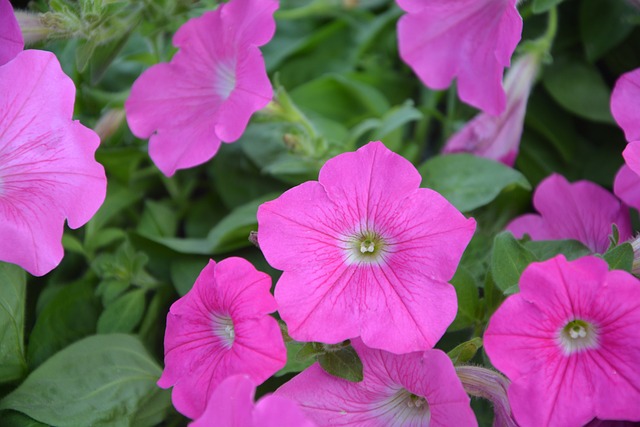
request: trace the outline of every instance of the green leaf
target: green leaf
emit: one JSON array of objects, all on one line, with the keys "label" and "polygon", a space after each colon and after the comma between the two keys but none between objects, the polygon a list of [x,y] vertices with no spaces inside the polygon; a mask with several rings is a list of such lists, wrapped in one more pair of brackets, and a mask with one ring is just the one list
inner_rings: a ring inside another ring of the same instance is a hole
[{"label": "green leaf", "polygon": [[483,343],[481,338],[477,337],[472,339],[461,344],[457,346],[447,353],[451,359],[454,365],[467,363],[474,357],[478,350],[482,347]]},{"label": "green leaf", "polygon": [[148,199],[145,203],[145,208],[138,224],[137,231],[141,234],[147,236],[172,237],[176,234],[178,219],[176,213],[165,203],[159,203]]},{"label": "green leaf", "polygon": [[85,280],[81,280],[72,284],[66,285],[55,294],[43,307],[37,318],[29,339],[28,354],[29,365],[32,369],[38,366],[59,350],[80,339],[95,332],[99,309],[99,303],[94,294],[93,282]]},{"label": "green leaf", "polygon": [[524,269],[532,262],[537,261],[536,256],[516,240],[510,232],[506,231],[499,234],[495,237],[491,261],[491,269],[493,281],[498,288],[504,292],[513,285],[517,284]]},{"label": "green leaf", "polygon": [[458,302],[458,311],[455,319],[448,329],[448,331],[454,331],[466,328],[472,326],[475,322],[477,317],[479,306],[479,294],[477,285],[473,277],[463,266],[459,266],[454,276],[450,282],[455,288]]},{"label": "green leaf", "polygon": [[29,375],[20,386],[0,401],[0,409],[11,409],[19,411],[40,422],[61,427],[89,426],[98,427],[127,427],[131,425],[141,407],[157,389],[156,382],[162,370],[153,360],[136,337],[120,334],[91,336],[75,343],[54,355]]},{"label": "green leaf", "polygon": [[155,388],[145,399],[140,402],[139,409],[130,425],[137,427],[151,427],[159,425],[164,421],[167,412],[171,406],[171,391],[168,389]]},{"label": "green leaf", "polygon": [[[274,374],[277,377],[290,373],[297,373],[302,371],[317,361],[315,355],[323,353],[315,353],[311,355],[306,355],[306,357],[299,357],[299,356],[303,350],[316,343],[307,343],[292,341],[285,343],[287,351],[287,363],[282,369]],[[302,356],[305,356],[304,352]]]},{"label": "green leaf", "polygon": [[590,249],[585,246],[580,242],[575,240],[549,240],[547,241],[530,241],[523,243],[524,247],[532,253],[540,261],[545,261],[559,254],[563,254],[568,260],[573,260],[590,254],[591,253]]},{"label": "green leaf", "polygon": [[610,91],[597,68],[578,59],[573,59],[566,57],[562,57],[545,69],[542,81],[544,86],[558,104],[569,111],[578,116],[594,121],[606,123],[614,123],[609,107]]},{"label": "green leaf", "polygon": [[26,275],[23,269],[15,265],[6,263],[0,263],[0,383],[18,380],[26,373],[27,367],[25,357],[24,336],[26,289]]},{"label": "green leaf", "polygon": [[612,248],[603,255],[603,259],[609,264],[609,270],[623,270],[631,273],[633,267],[634,255],[633,247],[628,243],[623,243],[620,245]]},{"label": "green leaf", "polygon": [[145,297],[146,291],[142,289],[137,289],[128,292],[122,295],[108,305],[99,317],[97,325],[97,332],[103,334],[120,332],[125,333],[132,332],[140,322],[144,314],[145,308]]},{"label": "green leaf", "polygon": [[629,18],[633,15],[634,10],[628,2],[624,0],[608,0],[604,2],[601,0],[583,0],[580,4],[580,31],[587,58],[590,62],[594,62],[599,59],[610,50],[621,42],[632,32],[634,25]]},{"label": "green leaf", "polygon": [[461,211],[466,212],[485,205],[494,200],[503,190],[513,186],[518,186],[527,190],[532,189],[524,176],[515,170],[495,161],[466,154],[437,155],[421,165],[418,169],[423,178],[422,187],[428,187],[438,192],[446,198]]},{"label": "green leaf", "polygon": [[49,427],[48,425],[39,422],[19,412],[13,411],[0,411],[0,419],[2,427]]},{"label": "green leaf", "polygon": [[170,273],[172,282],[176,290],[180,296],[184,296],[193,286],[197,278],[207,264],[206,260],[199,258],[188,258],[186,259],[177,259],[171,262]]},{"label": "green leaf", "polygon": [[337,350],[328,351],[318,357],[318,361],[321,367],[328,373],[334,376],[353,382],[359,382],[363,380],[363,368],[362,363],[355,350],[350,345]]},{"label": "green leaf", "polygon": [[561,3],[564,0],[533,0],[532,7],[532,11],[536,14],[538,14],[546,12],[553,7]]}]

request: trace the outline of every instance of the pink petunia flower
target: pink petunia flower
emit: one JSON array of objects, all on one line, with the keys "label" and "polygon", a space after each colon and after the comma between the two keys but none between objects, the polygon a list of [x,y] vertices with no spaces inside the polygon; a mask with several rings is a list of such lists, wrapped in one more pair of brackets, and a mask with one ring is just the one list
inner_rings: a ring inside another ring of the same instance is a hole
[{"label": "pink petunia flower", "polygon": [[316,363],[279,388],[275,394],[295,400],[311,419],[320,426],[387,427],[454,426],[459,427],[476,426],[477,422],[470,406],[470,400],[465,392],[449,357],[440,350],[431,350],[400,355],[367,348],[360,340],[353,340],[352,344],[362,361],[364,378],[362,382],[352,382],[329,375]]},{"label": "pink petunia flower", "polygon": [[22,51],[24,47],[24,40],[17,20],[14,14],[13,8],[9,0],[0,0],[0,66],[8,62],[15,57],[18,53]]},{"label": "pink petunia flower", "polygon": [[267,260],[273,267],[284,271],[276,286],[275,295],[282,319],[287,323],[290,336],[299,341],[318,341],[333,344],[360,336],[367,346],[398,353],[429,349],[438,341],[455,317],[457,306],[455,290],[447,281],[453,276],[463,252],[475,231],[475,220],[467,219],[439,194],[432,190],[419,187],[421,176],[410,162],[389,150],[381,142],[372,142],[355,152],[342,154],[328,161],[320,171],[319,180],[306,182],[286,192],[276,200],[262,204],[258,210],[259,244]]},{"label": "pink petunia flower", "polygon": [[446,89],[456,77],[459,96],[463,101],[492,115],[500,115],[506,108],[506,97],[502,86],[503,68],[510,65],[510,59],[520,39],[522,30],[522,20],[516,8],[516,0],[396,0],[399,6],[408,13],[398,21],[398,36],[400,56],[414,71],[425,85],[433,89]]},{"label": "pink petunia flower", "polygon": [[236,374],[246,374],[257,384],[261,383],[285,365],[286,351],[280,329],[275,319],[268,315],[276,310],[276,302],[270,293],[271,279],[267,274],[258,271],[247,261],[241,258],[228,258],[216,264],[213,260],[204,268],[190,291],[171,306],[167,319],[165,338],[165,369],[157,385],[166,388],[173,386],[172,400],[177,410],[191,418],[198,418],[203,412],[212,392],[228,376]]},{"label": "pink petunia flower", "polygon": [[582,426],[594,418],[640,421],[640,330],[636,326],[640,321],[640,281],[629,273],[619,270],[609,271],[607,263],[600,258],[589,256],[570,262],[560,255],[545,262],[533,263],[523,272],[520,282],[520,293],[508,297],[491,318],[484,339],[485,349],[493,365],[507,375],[512,382],[508,392],[514,416],[521,426]]},{"label": "pink petunia flower", "polygon": [[294,401],[281,396],[271,395],[264,396],[254,405],[255,385],[247,375],[233,375],[224,380],[211,395],[205,411],[197,420],[189,424],[189,427],[314,427],[315,423],[311,422]]},{"label": "pink petunia flower", "polygon": [[507,225],[506,229],[512,232],[516,238],[521,238],[526,232],[534,240],[574,239],[580,241],[593,251],[597,253],[604,253],[610,244],[609,237],[612,231],[612,224],[616,224],[620,235],[620,241],[624,241],[631,237],[632,232],[629,214],[627,208],[618,201],[616,197],[603,188],[589,181],[580,181],[570,184],[562,175],[553,174],[539,184],[534,193],[533,200],[534,207],[540,214],[526,214],[515,219]]},{"label": "pink petunia flower", "polygon": [[18,54],[14,59],[0,67],[0,182],[0,260],[20,265],[32,274],[40,276],[49,272],[59,264],[64,254],[61,242],[65,219],[71,228],[78,228],[88,221],[103,203],[106,193],[106,181],[104,167],[95,161],[94,154],[100,142],[95,132],[72,120],[75,97],[75,87],[71,79],[64,74],[56,57],[50,52],[28,50]]},{"label": "pink petunia flower", "polygon": [[640,210],[640,176],[633,171],[625,164],[620,169],[616,175],[614,181],[614,194],[627,205]]},{"label": "pink petunia flower", "polygon": [[505,78],[505,88],[507,95],[507,103],[506,110],[498,116],[483,113],[479,114],[448,140],[443,149],[443,153],[469,152],[479,156],[499,161],[509,166],[513,166],[518,153],[529,94],[534,83],[539,68],[540,62],[538,55],[528,54],[519,58],[509,70]]},{"label": "pink petunia flower", "polygon": [[149,152],[153,161],[165,175],[170,176],[178,169],[189,168],[206,162],[215,155],[222,142],[235,142],[243,133],[252,114],[267,105],[274,95],[259,47],[268,42],[275,32],[274,12],[278,7],[278,0],[233,0],[198,18],[191,19],[178,30],[172,42],[180,49],[169,63],[158,64],[145,71],[133,85],[130,96],[125,105],[128,123],[133,133],[139,138],[149,138]]}]

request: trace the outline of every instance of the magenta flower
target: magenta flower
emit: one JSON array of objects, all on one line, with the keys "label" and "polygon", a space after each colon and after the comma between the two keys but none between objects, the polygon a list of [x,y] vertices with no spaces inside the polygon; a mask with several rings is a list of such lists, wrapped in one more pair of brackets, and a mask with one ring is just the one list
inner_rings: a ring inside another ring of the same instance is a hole
[{"label": "magenta flower", "polygon": [[285,365],[286,353],[282,336],[276,320],[268,314],[276,311],[276,302],[270,293],[271,281],[268,275],[258,271],[247,261],[241,258],[229,258],[217,264],[212,260],[202,271],[191,290],[171,306],[167,319],[165,338],[165,369],[157,385],[166,388],[173,386],[172,400],[177,410],[191,418],[198,418],[203,412],[212,392],[228,376],[236,374],[246,374],[257,384],[261,383]]},{"label": "magenta flower", "polygon": [[529,94],[535,80],[540,61],[537,55],[529,54],[518,59],[505,75],[505,88],[507,95],[507,103],[506,110],[497,116],[484,113],[479,114],[448,140],[443,149],[443,153],[468,152],[483,157],[499,161],[509,166],[513,166],[518,153]]},{"label": "magenta flower", "polygon": [[491,318],[484,339],[485,349],[493,365],[507,375],[512,382],[508,392],[514,416],[521,426],[582,426],[594,418],[640,421],[640,330],[636,326],[640,321],[640,281],[629,273],[619,270],[609,271],[607,263],[600,258],[589,256],[570,262],[560,255],[545,262],[531,264],[523,273],[520,280],[520,293],[508,297]]},{"label": "magenta flower", "polygon": [[75,97],[75,87],[71,79],[64,74],[55,56],[49,52],[29,50],[20,53],[11,61],[0,67],[0,180],[0,260],[17,264],[34,275],[45,275],[59,264],[65,254],[61,243],[65,218],[72,229],[85,225],[103,203],[106,193],[106,181],[104,167],[95,161],[94,154],[100,142],[95,132],[72,120]]},{"label": "magenta flower", "polygon": [[445,89],[457,77],[458,94],[463,101],[492,115],[500,115],[506,108],[506,97],[502,86],[503,68],[510,65],[510,59],[520,39],[522,30],[522,20],[516,8],[516,0],[396,0],[399,6],[407,12],[398,22],[398,36],[400,56],[414,71],[425,85],[433,89]]},{"label": "magenta flower", "polygon": [[247,375],[233,375],[224,380],[213,392],[205,411],[197,420],[189,424],[189,427],[309,427],[316,426],[307,417],[294,401],[281,396],[271,395],[264,396],[254,405],[255,385]]},{"label": "magenta flower", "polygon": [[128,123],[133,133],[139,138],[149,138],[149,154],[158,167],[167,177],[173,175],[177,169],[189,168],[206,162],[214,156],[222,142],[235,142],[243,133],[252,114],[267,105],[274,93],[266,72],[264,61],[258,46],[265,44],[272,38],[275,28],[273,13],[278,7],[278,0],[233,0],[222,5],[216,10],[190,20],[180,28],[172,41],[180,49],[169,63],[158,64],[145,71],[133,85],[130,96],[125,105]]},{"label": "magenta flower", "polygon": [[588,181],[579,181],[571,184],[562,176],[553,174],[540,183],[534,192],[533,201],[534,206],[540,214],[526,214],[515,219],[507,225],[506,229],[512,232],[516,238],[520,238],[526,233],[534,240],[572,239],[580,241],[593,251],[597,253],[604,253],[610,244],[609,237],[612,231],[612,224],[616,224],[620,234],[620,242],[631,237],[632,232],[629,214],[627,208],[618,201],[616,197],[598,185]]},{"label": "magenta flower", "polygon": [[24,47],[24,40],[18,23],[13,11],[13,8],[9,0],[0,0],[0,66],[6,63],[15,57],[18,53],[22,51]]},{"label": "magenta flower", "polygon": [[329,375],[316,363],[279,388],[275,395],[284,396],[296,401],[309,417],[320,426],[402,427],[437,426],[476,426],[477,422],[470,406],[470,400],[465,392],[449,357],[441,350],[431,350],[400,355],[367,348],[360,340],[353,340],[352,344],[362,361],[364,378],[362,382],[352,382]]},{"label": "magenta flower", "polygon": [[640,209],[640,177],[625,164],[620,169],[616,175],[614,181],[614,194],[626,204],[637,209]]},{"label": "magenta flower", "polygon": [[447,281],[453,276],[461,256],[475,229],[475,220],[466,218],[436,192],[419,186],[421,177],[413,165],[378,142],[371,142],[354,153],[344,153],[328,161],[320,171],[319,180],[306,182],[286,192],[276,200],[262,204],[258,210],[259,244],[267,260],[273,267],[284,271],[276,287],[275,294],[281,317],[288,325],[289,334],[296,340],[333,343],[360,336],[366,345],[398,353],[429,349],[438,341],[455,317],[457,306],[455,290]]}]

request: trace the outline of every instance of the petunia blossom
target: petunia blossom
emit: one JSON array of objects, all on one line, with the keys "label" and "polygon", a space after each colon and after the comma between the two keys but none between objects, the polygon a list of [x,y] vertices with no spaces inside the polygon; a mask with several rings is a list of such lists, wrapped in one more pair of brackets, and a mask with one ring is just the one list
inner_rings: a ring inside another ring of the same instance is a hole
[{"label": "petunia blossom", "polygon": [[6,63],[15,57],[18,53],[22,51],[24,47],[24,40],[17,20],[14,13],[13,8],[9,0],[0,0],[0,66]]},{"label": "petunia blossom", "polygon": [[425,85],[433,89],[446,89],[456,77],[460,99],[492,115],[500,115],[506,108],[506,97],[502,85],[503,69],[509,66],[511,57],[521,37],[522,29],[522,20],[516,8],[516,0],[396,0],[399,6],[407,12],[398,22],[398,37],[400,56],[414,71]]},{"label": "petunia blossom", "polygon": [[164,342],[165,348],[165,368],[158,382],[159,387],[167,388],[173,386],[172,400],[177,410],[191,418],[198,418],[203,412],[212,392],[228,376],[236,374],[247,374],[255,384],[260,384],[285,365],[286,353],[281,332],[276,320],[268,314],[276,311],[276,302],[270,293],[271,281],[268,275],[258,271],[247,261],[241,258],[228,258],[216,264],[212,259],[204,268],[190,291],[171,306],[168,316]]},{"label": "petunia blossom", "polygon": [[317,341],[334,344],[350,338],[361,337],[366,345],[398,353],[429,349],[436,343],[456,316],[457,304],[455,289],[447,282],[453,276],[462,254],[475,231],[475,220],[467,219],[436,191],[419,187],[421,176],[410,162],[389,150],[381,142],[372,142],[354,152],[342,154],[326,162],[319,174],[319,181],[309,181],[291,189],[275,200],[261,205],[258,211],[258,240],[266,259],[273,267],[284,271],[276,286],[275,295],[282,319],[287,323],[290,336],[299,341]]},{"label": "petunia blossom", "polygon": [[353,340],[352,344],[362,361],[364,379],[360,382],[351,382],[328,374],[316,363],[280,387],[275,394],[296,401],[309,417],[320,426],[389,427],[454,426],[458,427],[477,426],[476,418],[470,406],[470,400],[464,389],[448,356],[440,350],[431,350],[400,355],[367,348],[360,340]]},{"label": "petunia blossom", "polygon": [[189,168],[206,162],[216,154],[222,142],[235,142],[243,133],[252,114],[267,105],[274,93],[266,72],[264,60],[258,47],[268,42],[275,32],[274,12],[278,7],[278,0],[232,0],[221,5],[215,10],[190,20],[180,28],[172,41],[180,49],[169,63],[158,64],[145,71],[135,82],[125,106],[128,123],[135,136],[149,139],[149,154],[160,170],[167,176],[173,175],[177,169]]},{"label": "petunia blossom", "polygon": [[104,169],[93,157],[100,141],[95,132],[72,120],[75,98],[75,87],[71,79],[64,74],[56,57],[50,52],[28,50],[20,53],[11,61],[0,67],[0,180],[0,260],[17,264],[32,274],[40,276],[46,274],[59,264],[64,254],[61,242],[65,220],[71,228],[77,228],[88,222],[105,200],[106,182]]},{"label": "petunia blossom", "polygon": [[520,280],[520,293],[508,297],[491,318],[484,337],[485,349],[492,363],[512,381],[508,394],[514,416],[520,426],[583,426],[593,419],[640,421],[640,330],[636,326],[640,321],[640,281],[629,273],[619,270],[610,271],[604,260],[590,255],[568,263],[563,254],[544,262],[531,264],[523,273]]},{"label": "petunia blossom", "polygon": [[553,174],[540,183],[534,192],[533,203],[539,214],[526,214],[515,219],[505,227],[520,239],[525,233],[535,240],[574,239],[580,241],[593,251],[599,253],[604,253],[610,244],[609,237],[612,231],[612,224],[616,225],[619,231],[621,241],[628,239],[632,233],[629,213],[627,208],[613,195],[603,188],[594,183],[587,181],[578,181],[570,184],[562,175]]},{"label": "petunia blossom", "polygon": [[191,427],[315,427],[315,423],[309,420],[295,402],[282,396],[270,395],[263,396],[259,401],[254,404],[255,385],[247,375],[233,375],[224,380],[212,393],[204,413],[196,420],[188,425]]},{"label": "petunia blossom", "polygon": [[484,113],[479,114],[448,140],[443,149],[443,153],[469,152],[481,157],[489,158],[503,163],[511,167],[515,162],[519,149],[529,94],[534,83],[540,64],[540,57],[535,54],[526,54],[518,59],[508,71],[505,78],[505,88],[507,95],[507,103],[506,110],[497,116]]}]

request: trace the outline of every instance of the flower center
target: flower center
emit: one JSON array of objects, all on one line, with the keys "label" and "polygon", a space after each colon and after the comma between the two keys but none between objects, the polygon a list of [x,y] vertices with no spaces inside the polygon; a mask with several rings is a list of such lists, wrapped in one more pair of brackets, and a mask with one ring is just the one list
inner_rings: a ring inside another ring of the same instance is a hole
[{"label": "flower center", "polygon": [[236,68],[234,60],[229,60],[218,63],[215,72],[214,90],[218,96],[220,96],[223,101],[227,99],[235,87],[237,82],[236,77]]},{"label": "flower center", "polygon": [[598,339],[598,335],[595,325],[580,319],[574,319],[566,324],[560,331],[559,336],[559,342],[565,354],[568,355],[578,352],[590,349],[597,348],[599,344]]},{"label": "flower center", "polygon": [[343,240],[344,244],[345,256],[347,264],[376,263],[381,264],[385,259],[385,254],[388,253],[388,244],[382,236],[373,231],[363,231],[354,235],[348,236]]},{"label": "flower center", "polygon": [[423,396],[416,395],[405,389],[400,389],[394,394],[383,404],[378,408],[381,418],[389,425],[422,425],[429,426],[431,415],[430,407],[427,400]]},{"label": "flower center", "polygon": [[235,332],[234,325],[232,320],[229,316],[223,315],[216,313],[212,313],[212,327],[214,335],[220,339],[224,347],[229,348],[232,346],[235,340]]}]

